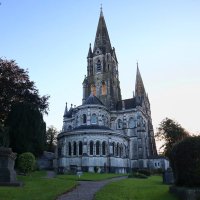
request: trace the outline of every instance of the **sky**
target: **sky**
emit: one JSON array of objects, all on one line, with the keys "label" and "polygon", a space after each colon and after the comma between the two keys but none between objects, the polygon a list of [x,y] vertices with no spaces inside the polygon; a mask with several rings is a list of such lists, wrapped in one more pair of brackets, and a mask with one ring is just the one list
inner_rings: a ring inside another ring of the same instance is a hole
[{"label": "sky", "polygon": [[100,5],[102,5],[111,43],[115,48],[119,64],[119,76],[123,100],[132,97],[135,85],[136,67],[137,60],[145,87],[150,100],[153,124],[155,132],[162,120],[167,117],[175,120],[179,123],[188,131],[194,134],[200,133],[200,39],[200,0],[128,0],[124,1],[108,0],[41,0],[0,0],[0,58],[15,59],[20,67],[28,69],[30,78],[34,81],[41,95],[50,95],[49,115],[43,116],[48,126],[52,125],[61,131],[64,111],[66,102],[77,106],[82,103],[82,84],[87,68],[87,55],[90,42],[93,47],[100,11]]}]

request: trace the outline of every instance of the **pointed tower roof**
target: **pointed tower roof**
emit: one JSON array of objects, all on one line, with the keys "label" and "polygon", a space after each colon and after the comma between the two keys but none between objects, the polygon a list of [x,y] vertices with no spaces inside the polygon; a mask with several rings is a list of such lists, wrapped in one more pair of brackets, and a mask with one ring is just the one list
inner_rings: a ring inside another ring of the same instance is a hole
[{"label": "pointed tower roof", "polygon": [[93,52],[95,52],[98,48],[104,53],[110,52],[112,49],[110,40],[105,21],[103,14],[102,7],[101,8],[100,15],[98,25],[95,39]]},{"label": "pointed tower roof", "polygon": [[146,94],[144,86],[141,75],[139,70],[138,63],[137,64],[137,69],[136,76],[135,91],[135,96],[144,96]]},{"label": "pointed tower roof", "polygon": [[92,50],[91,47],[91,42],[90,44],[87,58],[92,58],[93,56]]}]

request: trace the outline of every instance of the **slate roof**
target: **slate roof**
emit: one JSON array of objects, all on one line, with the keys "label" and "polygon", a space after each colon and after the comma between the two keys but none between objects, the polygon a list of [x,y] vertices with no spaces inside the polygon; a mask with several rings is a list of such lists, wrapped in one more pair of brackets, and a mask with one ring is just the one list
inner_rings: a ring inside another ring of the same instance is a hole
[{"label": "slate roof", "polygon": [[107,130],[111,130],[109,127],[97,125],[82,125],[78,127],[76,127],[72,130],[77,130],[90,129],[96,129]]},{"label": "slate roof", "polygon": [[73,110],[75,109],[71,108],[70,109],[69,111],[65,113],[64,117],[69,118],[73,117],[72,116]]},{"label": "slate roof", "polygon": [[97,97],[92,94],[85,100],[86,101],[82,104],[84,105],[88,105],[89,103],[89,105],[94,104],[100,105],[104,105]]}]

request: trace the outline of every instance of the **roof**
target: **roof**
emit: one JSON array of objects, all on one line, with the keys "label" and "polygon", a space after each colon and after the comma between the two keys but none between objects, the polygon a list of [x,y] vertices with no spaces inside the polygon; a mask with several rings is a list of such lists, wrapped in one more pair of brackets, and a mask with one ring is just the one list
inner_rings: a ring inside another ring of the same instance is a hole
[{"label": "roof", "polygon": [[83,105],[87,105],[90,104],[88,105],[95,104],[100,105],[104,105],[98,98],[91,93],[91,95],[87,98],[83,104]]},{"label": "roof", "polygon": [[107,130],[111,130],[109,127],[97,125],[82,125],[78,127],[76,127],[72,130],[77,130],[90,129],[96,129]]},{"label": "roof", "polygon": [[124,103],[124,108],[127,109],[137,108],[135,107],[139,104],[138,103],[136,98],[129,98],[131,99],[127,99],[119,101],[118,101],[116,106],[116,110],[122,110],[123,106]]},{"label": "roof", "polygon": [[75,109],[71,108],[70,109],[70,110],[66,112],[65,111],[64,117],[69,118],[73,117],[72,116],[73,110]]}]

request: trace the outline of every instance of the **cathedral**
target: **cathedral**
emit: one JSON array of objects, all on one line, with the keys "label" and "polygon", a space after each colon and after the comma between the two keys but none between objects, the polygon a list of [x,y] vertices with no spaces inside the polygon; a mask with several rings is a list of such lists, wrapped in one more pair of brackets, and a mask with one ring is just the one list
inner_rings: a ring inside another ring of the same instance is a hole
[{"label": "cathedral", "polygon": [[62,131],[58,134],[58,146],[57,150],[58,160],[58,167],[65,169],[65,171],[76,170],[87,171],[92,172],[96,171],[101,172],[126,173],[135,169],[142,168],[163,168],[163,160],[157,156],[157,152],[155,142],[151,116],[150,104],[137,63],[135,86],[135,91],[133,97],[128,99],[122,99],[119,77],[118,62],[114,47],[112,47],[103,13],[101,8],[93,49],[90,43],[87,59],[87,75],[82,82],[83,92],[82,105],[68,108],[67,103],[65,108]]}]

